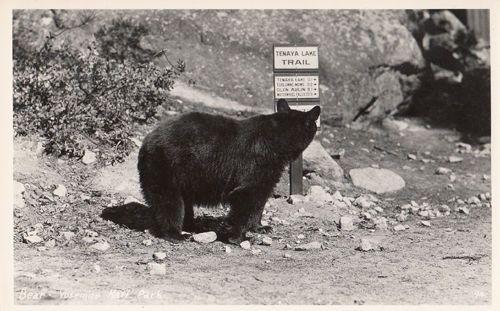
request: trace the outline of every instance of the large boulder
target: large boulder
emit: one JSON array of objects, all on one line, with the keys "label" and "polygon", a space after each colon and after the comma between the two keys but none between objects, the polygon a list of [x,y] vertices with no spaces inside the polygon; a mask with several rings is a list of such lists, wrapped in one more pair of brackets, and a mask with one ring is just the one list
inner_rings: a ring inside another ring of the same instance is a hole
[{"label": "large boulder", "polygon": [[[84,41],[94,39],[93,34],[102,26],[108,24],[115,17],[127,18],[144,24],[150,33],[141,38],[138,47],[144,50],[160,51],[165,49],[168,60],[164,57],[155,58],[157,62],[168,66],[179,58],[186,61],[186,76],[195,80],[197,87],[210,91],[221,97],[231,99],[241,104],[263,108],[272,108],[273,96],[272,62],[273,58],[272,47],[274,43],[315,44],[320,45],[320,91],[323,122],[348,123],[354,121],[364,123],[379,119],[395,111],[400,104],[405,101],[418,85],[417,73],[425,64],[417,43],[405,26],[407,16],[403,10],[157,10],[153,11],[96,11],[94,19],[87,25],[64,32],[56,40],[56,45],[69,39],[76,42],[75,47],[85,50]],[[73,11],[52,11],[39,10],[35,12],[16,11],[14,22],[15,39],[23,40],[25,34],[18,29],[31,24],[32,31],[38,34],[30,42],[40,45],[49,31],[56,33],[60,32],[55,23],[59,20],[69,20],[65,23],[71,27],[82,18]]]}]

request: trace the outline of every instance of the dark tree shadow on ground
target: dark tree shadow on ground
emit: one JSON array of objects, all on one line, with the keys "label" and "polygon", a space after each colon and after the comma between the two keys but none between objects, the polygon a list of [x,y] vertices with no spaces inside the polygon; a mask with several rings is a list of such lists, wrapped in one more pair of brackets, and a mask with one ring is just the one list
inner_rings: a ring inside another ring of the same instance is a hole
[{"label": "dark tree shadow on ground", "polygon": [[[156,225],[152,211],[148,206],[136,202],[132,202],[127,204],[109,207],[105,208],[100,215],[103,219],[111,221],[119,225],[121,225],[133,230],[140,231],[149,230],[153,235],[158,236]],[[225,216],[215,216],[203,215],[195,218],[194,227],[193,232],[197,233],[209,231],[214,231],[218,232],[224,226],[225,220]]]}]

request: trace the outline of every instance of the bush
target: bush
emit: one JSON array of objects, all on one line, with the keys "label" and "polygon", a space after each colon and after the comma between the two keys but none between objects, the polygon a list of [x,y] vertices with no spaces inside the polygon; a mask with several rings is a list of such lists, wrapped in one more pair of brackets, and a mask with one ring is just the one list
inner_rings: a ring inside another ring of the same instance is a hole
[{"label": "bush", "polygon": [[140,64],[125,58],[119,61],[102,57],[96,44],[91,44],[85,52],[72,50],[69,46],[54,49],[49,38],[41,50],[35,53],[28,59],[14,61],[14,129],[17,134],[37,133],[48,140],[45,146],[45,151],[56,155],[81,156],[89,143],[102,149],[109,149],[102,156],[113,162],[122,160],[131,149],[131,138],[134,122],[145,123],[155,115],[158,107],[167,101],[168,92],[172,89],[175,79],[184,69],[184,63],[180,60],[175,68],[161,69],[151,63]]}]

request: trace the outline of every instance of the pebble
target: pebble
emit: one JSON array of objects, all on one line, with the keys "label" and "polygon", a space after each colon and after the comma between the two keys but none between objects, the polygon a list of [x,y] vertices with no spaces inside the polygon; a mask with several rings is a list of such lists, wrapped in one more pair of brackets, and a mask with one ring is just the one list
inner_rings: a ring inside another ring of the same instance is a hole
[{"label": "pebble", "polygon": [[55,247],[56,243],[57,242],[53,239],[50,240],[44,243],[44,246],[48,248],[51,248]]},{"label": "pebble", "polygon": [[147,246],[151,246],[153,244],[152,240],[148,239],[147,240],[143,240],[142,243],[143,245]]},{"label": "pebble", "polygon": [[109,243],[105,242],[99,242],[90,246],[93,249],[104,252],[108,250],[110,247]]},{"label": "pebble", "polygon": [[157,252],[153,253],[153,258],[156,260],[164,260],[166,257],[167,256],[165,252]]},{"label": "pebble", "polygon": [[463,158],[455,156],[449,156],[448,161],[451,163],[455,163],[462,162],[463,160]]},{"label": "pebble", "polygon": [[262,240],[262,245],[269,246],[271,246],[273,242],[272,238],[268,237],[264,237]]},{"label": "pebble", "polygon": [[384,230],[388,228],[387,221],[388,220],[384,217],[380,217],[373,220],[373,221],[377,229],[379,229]]},{"label": "pebble", "polygon": [[101,268],[98,264],[94,264],[93,266],[94,270],[96,273],[100,273],[101,269]]},{"label": "pebble", "polygon": [[292,204],[296,204],[304,202],[307,200],[305,196],[296,194],[293,194],[292,196],[291,194],[287,201],[288,203]]},{"label": "pebble", "polygon": [[363,196],[358,197],[354,202],[354,204],[362,208],[370,208],[370,207],[375,204],[367,198],[369,197],[363,195]]},{"label": "pebble", "polygon": [[407,155],[408,159],[412,160],[416,160],[417,158],[417,156],[413,154],[409,154]]},{"label": "pebble", "polygon": [[420,216],[425,218],[430,217],[429,212],[430,211],[425,210],[423,211],[421,211],[417,214]]},{"label": "pebble", "polygon": [[63,231],[65,232],[61,232],[60,235],[61,235],[68,241],[70,241],[75,235],[75,233],[68,231]]},{"label": "pebble", "polygon": [[357,249],[358,250],[364,251],[366,252],[372,250],[374,250],[374,248],[370,240],[366,239],[367,238],[362,238],[360,242],[360,244]]},{"label": "pebble", "polygon": [[231,253],[232,252],[232,248],[229,246],[225,246],[225,252],[227,253]]},{"label": "pebble", "polygon": [[90,237],[97,237],[99,234],[97,232],[87,229],[84,232],[85,236]]},{"label": "pebble", "polygon": [[372,219],[372,215],[370,213],[366,212],[365,212],[362,214],[364,218],[368,220]]},{"label": "pebble", "polygon": [[423,226],[430,227],[431,225],[430,221],[421,221],[421,223]]},{"label": "pebble", "polygon": [[396,219],[401,222],[403,222],[407,220],[408,216],[408,214],[403,211],[401,213],[396,216]]},{"label": "pebble", "polygon": [[405,204],[399,207],[401,208],[399,209],[404,210],[410,210],[412,206],[413,205],[407,204]]},{"label": "pebble", "polygon": [[438,167],[435,172],[435,174],[440,175],[446,175],[452,173],[452,170],[447,168],[442,167]]},{"label": "pebble", "polygon": [[36,244],[42,242],[43,240],[42,238],[36,235],[27,235],[29,236],[24,236],[24,241],[29,244]]},{"label": "pebble", "polygon": [[310,187],[308,191],[308,195],[312,201],[319,203],[333,202],[333,197],[328,193],[326,191],[323,187],[316,185],[314,185]]},{"label": "pebble", "polygon": [[474,204],[479,205],[481,202],[479,198],[475,196],[470,197],[467,201],[467,203],[472,204]]},{"label": "pebble", "polygon": [[354,230],[354,226],[352,218],[346,216],[342,216],[340,219],[340,226],[341,230],[348,231]]},{"label": "pebble", "polygon": [[253,255],[258,255],[262,253],[262,250],[260,249],[252,249],[251,252]]},{"label": "pebble", "polygon": [[480,201],[487,201],[486,194],[482,193],[481,195],[480,193],[478,197]]},{"label": "pebble", "polygon": [[248,241],[244,241],[240,243],[240,247],[246,250],[250,250],[251,248],[251,243]]},{"label": "pebble", "polygon": [[438,211],[443,213],[450,212],[451,210],[451,208],[447,205],[441,205],[438,207]]},{"label": "pebble", "polygon": [[394,231],[404,231],[406,228],[404,225],[400,224],[397,225],[393,227]]},{"label": "pebble", "polygon": [[214,242],[217,238],[217,234],[213,231],[209,231],[207,232],[206,232],[195,234],[192,236],[193,240],[199,243],[205,244]]},{"label": "pebble", "polygon": [[95,153],[87,149],[84,151],[84,155],[82,158],[82,162],[87,165],[94,163],[97,160],[96,155]]},{"label": "pebble", "polygon": [[163,263],[159,263],[151,262],[147,264],[147,268],[148,268],[150,275],[165,275],[166,273],[166,265]]},{"label": "pebble", "polygon": [[65,186],[61,184],[59,184],[53,192],[53,194],[59,197],[65,197],[67,193],[67,190]]},{"label": "pebble", "polygon": [[291,255],[287,253],[284,253],[283,256],[285,258],[291,258]]},{"label": "pebble", "polygon": [[379,213],[383,213],[384,211],[382,207],[378,206],[377,206],[373,208],[375,209],[373,210],[375,210]]},{"label": "pebble", "polygon": [[449,175],[450,182],[455,182],[457,177],[456,176],[456,175],[452,173],[452,174]]},{"label": "pebble", "polygon": [[322,248],[322,244],[319,242],[315,241],[305,244],[297,245],[294,249],[294,250],[299,251],[306,251],[310,250],[321,249]]},{"label": "pebble", "polygon": [[467,207],[463,206],[462,206],[458,208],[458,211],[464,214],[469,215],[470,213],[469,209]]}]

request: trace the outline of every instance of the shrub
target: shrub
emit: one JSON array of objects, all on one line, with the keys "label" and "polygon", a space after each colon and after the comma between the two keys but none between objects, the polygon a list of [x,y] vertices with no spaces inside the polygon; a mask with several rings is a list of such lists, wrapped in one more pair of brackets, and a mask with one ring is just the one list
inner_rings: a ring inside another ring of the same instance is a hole
[{"label": "shrub", "polygon": [[84,52],[72,50],[69,46],[54,49],[49,38],[41,50],[32,54],[29,60],[14,60],[14,129],[17,134],[37,133],[48,140],[45,146],[45,151],[56,155],[81,156],[89,143],[102,149],[108,149],[102,156],[112,162],[123,160],[131,148],[131,138],[134,122],[145,123],[154,116],[158,107],[167,101],[168,92],[172,89],[175,79],[184,69],[184,63],[180,60],[174,68],[160,69],[152,63],[138,63],[125,58],[120,61],[103,57],[95,44],[90,44]]}]

